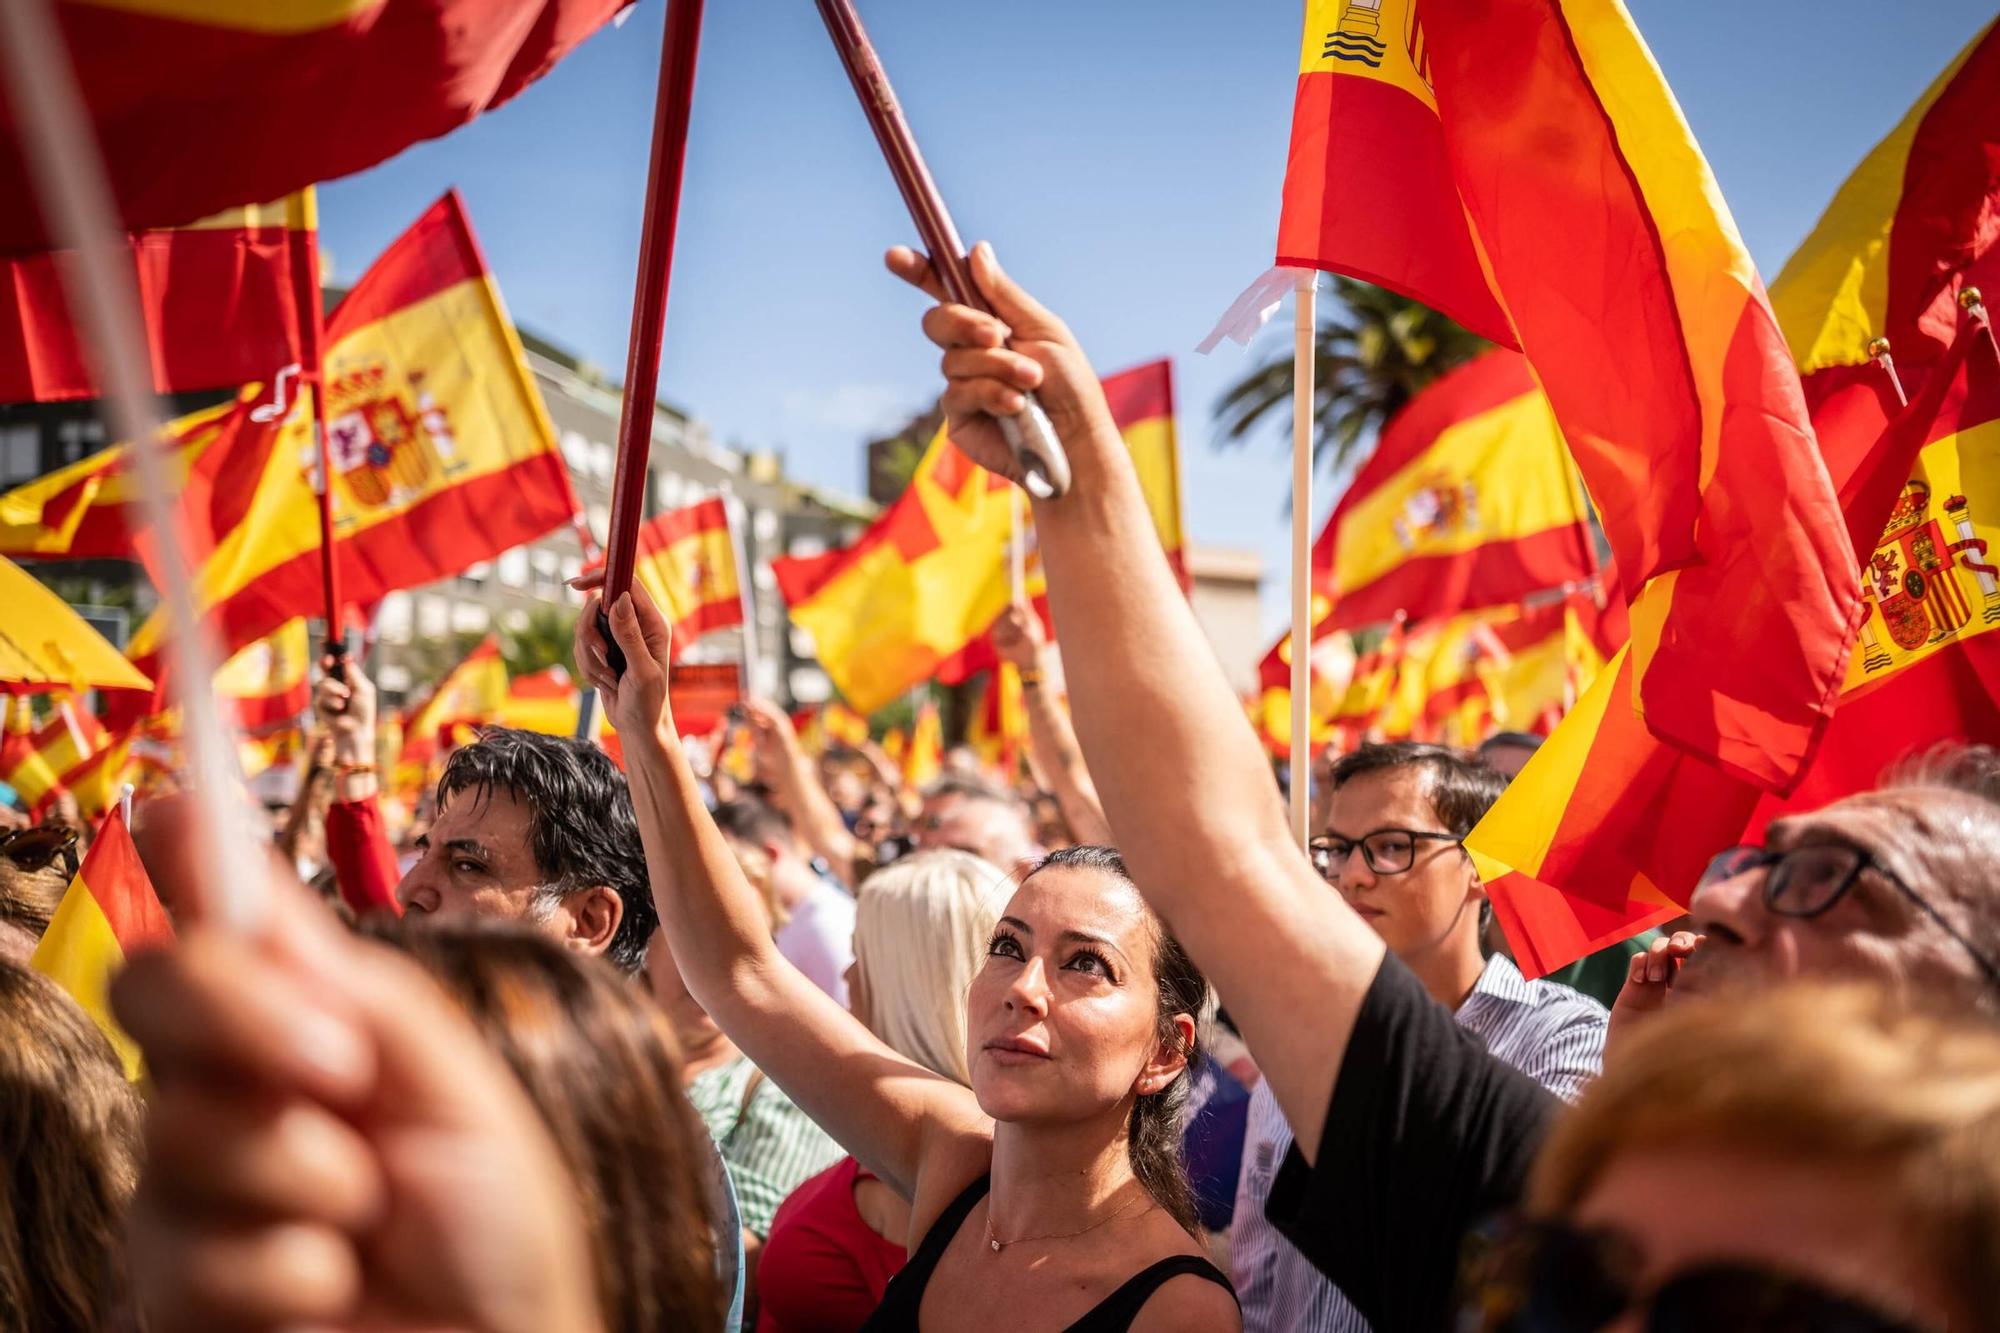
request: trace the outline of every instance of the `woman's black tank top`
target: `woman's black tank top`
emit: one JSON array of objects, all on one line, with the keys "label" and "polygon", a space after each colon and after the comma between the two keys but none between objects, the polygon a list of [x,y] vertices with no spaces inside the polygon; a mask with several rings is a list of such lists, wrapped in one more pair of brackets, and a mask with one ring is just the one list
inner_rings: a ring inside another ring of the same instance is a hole
[{"label": "woman's black tank top", "polygon": [[[935,1267],[974,1206],[989,1192],[990,1176],[980,1176],[961,1193],[931,1227],[905,1267],[891,1281],[879,1307],[864,1326],[861,1333],[916,1333],[921,1302]],[[1165,1282],[1184,1273],[1204,1277],[1234,1294],[1230,1281],[1212,1264],[1195,1256],[1183,1255],[1165,1258],[1140,1271],[1067,1328],[1064,1333],[1125,1333],[1148,1298]]]}]

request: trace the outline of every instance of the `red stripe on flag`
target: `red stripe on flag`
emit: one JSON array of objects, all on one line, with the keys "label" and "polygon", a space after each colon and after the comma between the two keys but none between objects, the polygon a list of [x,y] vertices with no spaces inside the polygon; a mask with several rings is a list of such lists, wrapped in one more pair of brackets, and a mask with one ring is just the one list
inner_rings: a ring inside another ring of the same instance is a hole
[{"label": "red stripe on flag", "polygon": [[172,940],[173,927],[158,899],[121,815],[115,807],[106,819],[78,874],[107,920],[121,949],[128,957],[140,947]]},{"label": "red stripe on flag", "polygon": [[1170,358],[1162,358],[1107,377],[1101,383],[1114,421],[1122,431],[1141,422],[1174,415],[1171,364]]},{"label": "red stripe on flag", "polygon": [[1437,114],[1407,91],[1374,79],[1314,71],[1299,76],[1277,246],[1278,265],[1322,269],[1398,290],[1449,316],[1465,327],[1503,345],[1514,345],[1512,330],[1480,267],[1456,194]]},{"label": "red stripe on flag", "polygon": [[656,553],[665,550],[677,541],[699,533],[725,531],[729,528],[726,504],[719,496],[705,501],[661,514],[642,526],[639,531],[639,550],[643,553]]},{"label": "red stripe on flag", "polygon": [[381,255],[326,320],[326,346],[333,347],[353,332],[470,280],[486,276],[488,271],[465,214],[461,197],[453,187],[427,210]]},{"label": "red stripe on flag", "polygon": [[1566,525],[1509,541],[1488,543],[1462,553],[1408,558],[1377,579],[1339,598],[1325,624],[1328,629],[1346,629],[1385,622],[1402,609],[1425,615],[1491,606],[1519,599],[1528,592],[1558,587],[1577,580],[1589,570],[1579,554],[1580,528]]}]

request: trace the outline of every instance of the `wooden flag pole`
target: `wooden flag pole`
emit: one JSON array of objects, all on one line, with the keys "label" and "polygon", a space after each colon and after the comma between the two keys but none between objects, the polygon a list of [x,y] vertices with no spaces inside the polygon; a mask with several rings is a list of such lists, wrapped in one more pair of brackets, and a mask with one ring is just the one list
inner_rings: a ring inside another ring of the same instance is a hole
[{"label": "wooden flag pole", "polygon": [[[603,605],[609,606],[630,589],[637,552],[638,530],[644,518],[650,447],[703,6],[702,0],[667,0],[650,159],[607,540]],[[611,640],[608,621],[600,614],[609,664],[615,673],[623,672],[624,656]]]},{"label": "wooden flag pole", "polygon": [[196,900],[175,902],[177,912],[253,930],[264,906],[259,865],[242,804],[233,733],[220,712],[211,684],[218,662],[208,627],[196,614],[177,495],[180,488],[168,465],[137,286],[126,251],[125,234],[67,50],[47,0],[3,0],[0,10],[0,89],[11,105],[35,198],[57,247],[74,252],[74,263],[60,265],[68,307],[82,330],[116,438],[131,442],[143,511],[155,543],[169,630],[164,645],[174,696],[182,708],[193,771],[196,872],[187,885]]},{"label": "wooden flag pole", "polygon": [[[882,64],[851,0],[817,0],[819,11],[906,204],[941,285],[951,301],[992,313],[971,276],[962,241],[919,149]],[[1016,416],[997,419],[1023,476],[1019,478],[1037,498],[1048,499],[1066,494],[1071,481],[1067,456],[1049,420],[1032,394],[1027,394],[1025,408]]]},{"label": "wooden flag pole", "polygon": [[1295,312],[1291,592],[1292,596],[1291,659],[1290,814],[1294,834],[1302,849],[1309,839],[1310,787],[1310,755],[1311,565],[1311,499],[1315,395],[1316,271],[1299,274],[1295,287]]}]

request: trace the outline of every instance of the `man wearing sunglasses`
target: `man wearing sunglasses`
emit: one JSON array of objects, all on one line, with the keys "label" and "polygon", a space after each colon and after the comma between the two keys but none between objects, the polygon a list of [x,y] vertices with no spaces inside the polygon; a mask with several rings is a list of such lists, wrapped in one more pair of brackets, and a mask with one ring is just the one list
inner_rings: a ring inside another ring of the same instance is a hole
[{"label": "man wearing sunglasses", "polygon": [[[1420,981],[1424,989],[1493,1054],[1557,1096],[1572,1101],[1601,1068],[1607,1018],[1602,1006],[1565,986],[1525,980],[1506,956],[1483,957],[1480,943],[1487,895],[1461,842],[1505,787],[1506,778],[1488,764],[1440,745],[1401,743],[1365,745],[1332,764],[1324,828],[1308,845],[1315,870]],[[1369,1324],[1341,1292],[1265,1216],[1266,1201],[1294,1139],[1267,1081],[1253,1091],[1232,1238],[1232,1270],[1247,1333],[1364,1333]]]},{"label": "man wearing sunglasses", "polygon": [[1714,856],[1690,903],[1694,933],[1677,935],[1635,959],[1612,1019],[1619,1039],[1676,995],[1762,988],[1797,979],[1863,979],[1886,983],[1891,989],[2000,1016],[2000,806],[1989,796],[2000,757],[1987,747],[1956,747],[1894,774],[1880,790],[1848,798],[1816,812],[1772,821],[1761,843],[1728,848]]}]

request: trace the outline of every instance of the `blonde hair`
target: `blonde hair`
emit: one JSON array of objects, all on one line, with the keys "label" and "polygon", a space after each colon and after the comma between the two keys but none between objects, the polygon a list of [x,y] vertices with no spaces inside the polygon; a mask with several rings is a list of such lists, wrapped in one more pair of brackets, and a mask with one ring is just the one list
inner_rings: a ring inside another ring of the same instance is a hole
[{"label": "blonde hair", "polygon": [[863,881],[857,899],[854,953],[865,978],[865,1001],[869,1012],[858,1015],[876,1035],[901,1054],[960,1084],[969,1084],[965,1000],[972,978],[982,965],[1002,905],[1001,892],[1009,883],[1006,873],[981,858],[957,850],[935,850],[904,857]]},{"label": "blonde hair", "polygon": [[1892,1184],[1880,1203],[1896,1213],[1965,1311],[2000,1310],[2000,1113],[2000,1030],[1987,1021],[1918,1012],[1876,987],[1807,985],[1781,988],[1744,1005],[1695,1000],[1677,1006],[1633,1035],[1574,1110],[1559,1122],[1536,1165],[1528,1200],[1537,1213],[1558,1214],[1576,1206],[1618,1155],[1691,1145],[1758,1153],[1840,1170],[1879,1169]]}]

